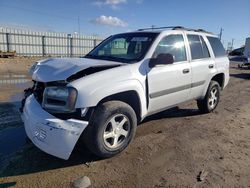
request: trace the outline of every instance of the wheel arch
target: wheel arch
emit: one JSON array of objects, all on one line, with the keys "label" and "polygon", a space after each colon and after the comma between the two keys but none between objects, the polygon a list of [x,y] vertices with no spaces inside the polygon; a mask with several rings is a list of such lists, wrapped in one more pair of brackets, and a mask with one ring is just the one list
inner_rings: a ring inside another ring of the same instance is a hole
[{"label": "wheel arch", "polygon": [[107,96],[102,99],[98,102],[97,106],[102,103],[109,101],[116,100],[124,102],[131,106],[135,112],[137,117],[137,121],[140,122],[142,119],[141,113],[142,109],[142,107],[139,95],[135,90],[129,90],[127,91],[121,92]]},{"label": "wheel arch", "polygon": [[204,90],[202,94],[202,95],[203,96],[198,99],[203,99],[205,96],[211,82],[211,81],[215,81],[218,82],[221,88],[221,90],[223,90],[225,82],[225,74],[223,73],[218,73],[212,76],[212,78],[208,81],[210,82],[207,82]]},{"label": "wheel arch", "polygon": [[225,74],[223,73],[219,73],[217,74],[212,77],[210,83],[212,80],[218,82],[222,90],[224,88],[225,80]]}]

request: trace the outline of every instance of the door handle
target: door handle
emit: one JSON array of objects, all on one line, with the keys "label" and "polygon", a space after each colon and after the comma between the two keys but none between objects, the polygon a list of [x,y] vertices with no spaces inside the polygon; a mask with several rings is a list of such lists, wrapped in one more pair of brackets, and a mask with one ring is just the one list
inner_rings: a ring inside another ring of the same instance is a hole
[{"label": "door handle", "polygon": [[211,69],[215,67],[213,66],[215,65],[211,64],[209,65],[209,69]]},{"label": "door handle", "polygon": [[183,72],[183,74],[186,74],[190,72],[190,69],[184,69]]}]

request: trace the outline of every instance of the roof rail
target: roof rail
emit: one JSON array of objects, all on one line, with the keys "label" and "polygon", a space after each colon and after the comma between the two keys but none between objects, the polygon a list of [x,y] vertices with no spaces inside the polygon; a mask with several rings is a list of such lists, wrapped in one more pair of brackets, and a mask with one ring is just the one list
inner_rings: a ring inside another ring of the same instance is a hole
[{"label": "roof rail", "polygon": [[154,30],[165,29],[180,30],[192,31],[199,32],[210,33],[211,35],[211,32],[209,32],[203,29],[194,29],[188,28],[181,26],[168,26],[164,27],[156,27],[146,28],[138,29],[138,31]]},{"label": "roof rail", "polygon": [[214,33],[207,31],[203,29],[195,29],[197,30],[193,30],[197,32],[202,32],[212,34]]},{"label": "roof rail", "polygon": [[138,31],[152,30],[165,29],[171,29],[176,30],[174,29],[179,29],[183,28],[184,30],[184,27],[180,26],[173,26],[159,27],[155,27],[151,26],[153,27],[147,28],[138,29]]},{"label": "roof rail", "polygon": [[[201,32],[212,34],[212,32],[209,32],[203,29],[199,29],[185,28],[183,27],[181,28],[180,29],[188,31]],[[179,29],[179,28],[175,28],[178,29]]]}]

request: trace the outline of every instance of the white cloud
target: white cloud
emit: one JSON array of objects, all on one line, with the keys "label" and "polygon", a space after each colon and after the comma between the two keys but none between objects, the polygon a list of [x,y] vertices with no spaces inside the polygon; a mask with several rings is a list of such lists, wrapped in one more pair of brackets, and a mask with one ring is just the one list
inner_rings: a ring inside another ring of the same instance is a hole
[{"label": "white cloud", "polygon": [[128,0],[106,0],[105,3],[105,4],[112,5],[118,5],[124,3],[128,2],[126,1]]},{"label": "white cloud", "polygon": [[110,6],[111,8],[116,9],[117,9],[120,4],[128,3],[127,2],[127,0],[97,0],[99,1],[95,1],[93,4],[100,7],[104,5]]},{"label": "white cloud", "polygon": [[102,16],[99,17],[93,20],[91,20],[91,22],[97,24],[106,25],[118,27],[124,27],[128,26],[128,24],[122,20],[116,17],[102,15]]},{"label": "white cloud", "polygon": [[119,9],[119,8],[121,4],[125,4],[130,2],[138,4],[141,4],[145,1],[143,0],[96,0],[91,4],[98,6],[98,7],[107,6],[111,7],[113,9]]}]

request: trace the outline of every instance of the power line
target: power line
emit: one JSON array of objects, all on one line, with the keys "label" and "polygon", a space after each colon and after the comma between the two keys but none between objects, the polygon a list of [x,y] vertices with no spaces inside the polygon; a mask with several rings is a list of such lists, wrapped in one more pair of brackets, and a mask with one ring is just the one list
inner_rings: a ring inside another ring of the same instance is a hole
[{"label": "power line", "polygon": [[45,12],[37,10],[35,10],[23,7],[9,5],[3,4],[1,4],[1,7],[3,7],[11,9],[17,9],[22,11],[29,12],[41,15],[45,15],[50,17],[57,18],[65,20],[70,20],[76,22],[77,22],[78,30],[79,35],[80,33],[80,18],[79,16],[74,18],[72,17],[68,17],[56,14],[52,14]]},{"label": "power line", "polygon": [[21,10],[27,12],[27,11],[30,12],[37,14],[50,16],[51,18],[51,16],[56,17],[61,19],[76,20],[77,18],[70,17],[66,17],[61,15],[52,14],[40,11],[34,10],[27,8],[15,6],[13,6],[1,4],[1,8],[2,7],[13,9],[16,9]]}]

